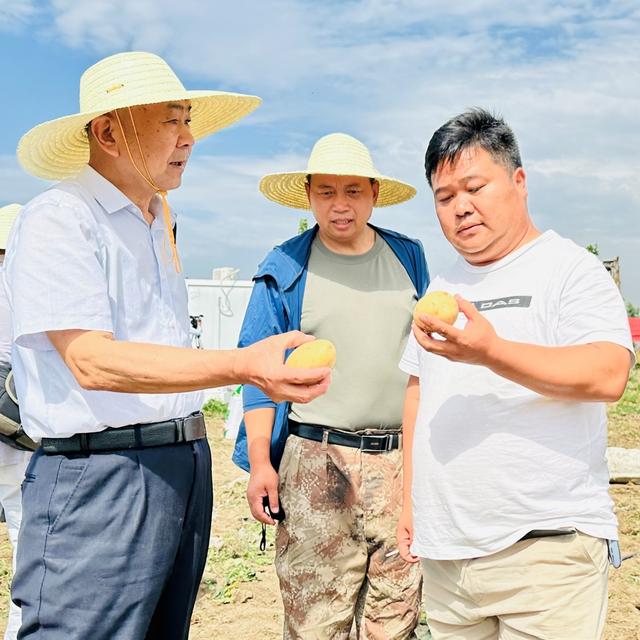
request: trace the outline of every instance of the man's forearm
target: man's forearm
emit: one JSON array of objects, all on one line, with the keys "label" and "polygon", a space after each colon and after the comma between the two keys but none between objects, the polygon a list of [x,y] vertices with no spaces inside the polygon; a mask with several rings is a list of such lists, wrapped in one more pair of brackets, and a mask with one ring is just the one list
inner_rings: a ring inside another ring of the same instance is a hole
[{"label": "man's forearm", "polygon": [[251,410],[245,413],[244,417],[247,436],[247,445],[249,462],[252,469],[264,464],[271,464],[270,457],[270,447],[271,437],[275,415],[275,409],[266,407]]},{"label": "man's forearm", "polygon": [[201,350],[114,340],[109,332],[75,330],[47,331],[48,338],[83,389],[138,393],[174,393],[230,384],[251,384],[261,389],[275,402],[289,401],[306,403],[326,392],[331,379],[329,367],[306,369],[287,367],[284,363],[284,353],[314,338],[295,331],[261,340],[247,347],[235,350]]},{"label": "man's forearm", "polygon": [[82,332],[71,338],[63,352],[65,361],[81,386],[87,389],[137,393],[161,393],[182,392],[236,383],[248,383],[246,369],[243,365],[241,352],[237,350],[222,351],[204,350],[113,340],[109,334],[96,334],[92,332]]},{"label": "man's forearm", "polygon": [[628,350],[619,345],[605,342],[563,347],[552,347],[514,342],[497,338],[495,345],[490,351],[486,365],[497,374],[543,395],[559,399],[582,401],[616,401],[623,393],[628,379],[630,356]]},{"label": "man's forearm", "polygon": [[405,394],[402,425],[403,435],[403,508],[411,507],[411,498],[413,459],[413,443],[415,427],[415,423],[420,399],[419,380],[415,376],[410,376]]}]

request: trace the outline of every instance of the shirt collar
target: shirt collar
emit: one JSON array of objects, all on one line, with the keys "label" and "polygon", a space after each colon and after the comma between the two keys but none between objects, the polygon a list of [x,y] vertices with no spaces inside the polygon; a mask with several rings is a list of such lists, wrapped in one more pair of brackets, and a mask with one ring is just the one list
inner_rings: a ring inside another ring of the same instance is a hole
[{"label": "shirt collar", "polygon": [[[78,175],[76,179],[83,187],[87,189],[108,214],[111,214],[124,209],[128,209],[141,217],[143,217],[137,205],[134,203],[112,183],[90,166],[86,165]],[[164,225],[162,204],[160,196],[155,194],[150,203],[150,210],[159,221]],[[170,216],[172,223],[175,223],[176,215],[170,206]]]},{"label": "shirt collar", "polygon": [[[161,198],[159,194],[155,194],[152,198],[150,203],[149,208],[151,212],[160,224],[164,224],[164,216]],[[175,224],[176,218],[175,212],[171,206],[169,206],[170,217],[172,224]]]},{"label": "shirt collar", "polygon": [[104,209],[107,213],[111,214],[131,206],[135,207],[134,203],[112,183],[90,166],[86,165],[78,175],[76,180],[90,192],[95,199]]}]

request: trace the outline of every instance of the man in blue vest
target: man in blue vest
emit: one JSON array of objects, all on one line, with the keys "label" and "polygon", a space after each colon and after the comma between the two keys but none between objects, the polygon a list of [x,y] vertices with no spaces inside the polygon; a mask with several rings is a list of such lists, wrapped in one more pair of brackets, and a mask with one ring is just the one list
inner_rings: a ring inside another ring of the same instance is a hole
[{"label": "man in blue vest", "polygon": [[244,387],[245,426],[238,439],[234,461],[251,472],[247,496],[253,517],[268,525],[280,520],[276,540],[276,564],[284,605],[284,638],[347,639],[355,618],[359,636],[377,640],[415,637],[422,586],[417,568],[400,558],[395,541],[395,527],[401,502],[401,430],[403,394],[406,379],[397,366],[410,330],[413,305],[429,283],[423,249],[419,242],[368,223],[374,206],[394,205],[414,197],[414,187],[379,174],[365,145],[346,134],[330,134],[316,142],[305,171],[267,175],[259,185],[265,197],[289,207],[312,210],[317,226],[273,249],[259,267],[240,338],[243,347],[271,335],[297,328],[334,343],[338,358],[326,399],[303,404],[275,403],[253,385]]}]

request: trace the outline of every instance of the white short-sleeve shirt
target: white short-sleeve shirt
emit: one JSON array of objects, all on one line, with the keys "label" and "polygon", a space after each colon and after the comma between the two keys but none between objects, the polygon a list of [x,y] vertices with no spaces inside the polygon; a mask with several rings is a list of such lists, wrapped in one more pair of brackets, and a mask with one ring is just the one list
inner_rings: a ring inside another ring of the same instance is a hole
[{"label": "white short-sleeve shirt", "polygon": [[[423,350],[411,335],[400,365],[402,370],[420,379],[420,401],[414,433],[412,494],[414,518],[413,554],[433,559],[463,559],[487,555],[506,548],[532,529],[576,528],[591,536],[613,539],[617,537],[616,519],[608,492],[609,479],[606,461],[607,425],[605,403],[559,400],[547,397],[500,376],[485,367],[449,361]],[[457,293],[474,303],[503,339],[554,347],[605,341],[621,345],[633,353],[624,303],[614,283],[598,259],[570,241],[548,231],[503,259],[486,266],[473,267],[460,258],[454,266],[431,282],[429,289]],[[455,325],[461,329],[467,321],[460,313]]]},{"label": "white short-sleeve shirt", "polygon": [[186,285],[183,276],[174,269],[159,200],[153,200],[151,208],[156,217],[151,226],[146,222],[139,208],[111,183],[88,165],[76,178],[63,181],[26,204],[13,227],[7,250],[5,280],[13,314],[13,369],[24,429],[34,439],[100,431],[105,428],[158,421],[187,415],[201,407],[202,392],[166,394],[141,394],[83,390],[47,337],[46,331],[76,329],[108,331],[118,340],[188,347],[190,343]]}]

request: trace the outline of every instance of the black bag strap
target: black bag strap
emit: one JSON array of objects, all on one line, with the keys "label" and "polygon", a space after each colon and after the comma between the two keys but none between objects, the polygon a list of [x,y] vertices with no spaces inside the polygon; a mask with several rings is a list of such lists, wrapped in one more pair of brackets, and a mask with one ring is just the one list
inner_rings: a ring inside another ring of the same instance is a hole
[{"label": "black bag strap", "polygon": [[0,441],[15,449],[28,451],[32,451],[36,449],[38,445],[25,433],[21,425],[19,407],[13,379],[13,372],[9,364],[5,363],[0,363]]}]

